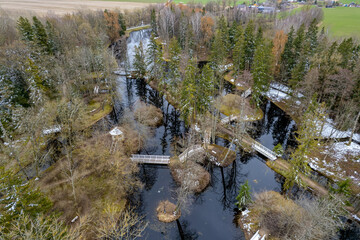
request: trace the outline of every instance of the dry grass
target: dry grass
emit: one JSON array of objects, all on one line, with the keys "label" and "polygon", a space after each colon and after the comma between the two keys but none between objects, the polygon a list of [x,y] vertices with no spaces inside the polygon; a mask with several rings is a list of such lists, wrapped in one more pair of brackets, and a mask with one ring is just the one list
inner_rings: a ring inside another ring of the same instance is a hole
[{"label": "dry grass", "polygon": [[150,104],[147,104],[143,102],[139,102],[136,107],[136,109],[134,113],[135,119],[142,124],[147,125],[145,126],[155,127],[160,126],[163,122],[163,115],[162,110]]},{"label": "dry grass", "polygon": [[332,142],[328,142],[327,144],[322,146],[319,148],[314,150],[309,157],[319,168],[317,171],[329,178],[335,181],[342,181],[350,176],[354,176],[354,178],[351,178],[350,187],[354,195],[360,193],[360,181],[359,183],[360,175],[360,168],[359,163],[355,161],[360,158],[360,156],[353,156],[349,154],[345,155],[343,159],[337,159],[334,155],[336,154],[332,148]]},{"label": "dry grass", "polygon": [[[218,145],[213,144],[209,144],[208,147],[207,151],[210,155],[214,157],[215,164],[220,166],[225,167],[229,166],[232,162],[236,160],[236,155],[235,151],[229,149]],[[225,158],[226,156],[226,160]]]},{"label": "dry grass", "polygon": [[169,223],[174,221],[180,218],[181,214],[181,212],[182,211],[178,210],[176,216],[174,213],[176,209],[176,205],[167,200],[165,201],[161,201],[158,206],[156,210],[159,221]]},{"label": "dry grass", "polygon": [[278,193],[272,191],[255,194],[255,200],[249,208],[248,214],[239,219],[239,223],[244,227],[252,226],[248,235],[255,233],[258,229],[263,234],[267,235],[266,239],[273,240],[306,239],[312,240],[319,239],[334,239],[337,235],[339,227],[341,227],[341,221],[338,217],[344,213],[341,209],[341,201],[333,198],[325,198],[315,199],[302,198],[295,200],[287,199]]},{"label": "dry grass", "polygon": [[204,168],[197,164],[191,161],[187,161],[182,163],[176,158],[172,158],[169,166],[172,174],[175,181],[182,186],[186,186],[188,190],[192,192],[199,193],[203,191],[208,185],[210,181],[210,174]]},{"label": "dry grass", "polygon": [[293,237],[297,228],[299,228],[298,223],[302,221],[305,211],[291,200],[290,199],[286,199],[278,193],[273,191],[268,191],[270,192],[265,192],[255,195],[255,201],[250,208],[250,212],[249,216],[252,222],[266,234],[271,237],[268,239],[289,239]]},{"label": "dry grass", "polygon": [[109,114],[110,114],[113,109],[112,102],[110,94],[102,94],[95,96],[90,100],[89,100],[87,105],[85,109],[86,113],[83,122],[84,129],[89,127],[95,124]]},{"label": "dry grass", "polygon": [[254,121],[259,120],[263,118],[263,113],[261,109],[253,108],[250,103],[248,99],[245,99],[238,95],[232,94],[227,94],[227,95],[219,99],[217,106],[220,112],[227,116],[234,115],[232,116],[237,116],[241,115],[240,121]]},{"label": "dry grass", "polygon": [[114,153],[110,154],[111,138],[108,134],[104,134],[89,139],[85,139],[80,142],[78,147],[73,151],[73,159],[74,165],[73,172],[76,195],[76,201],[73,195],[70,178],[69,177],[68,162],[66,157],[62,158],[58,162],[45,172],[38,182],[39,186],[48,194],[54,203],[54,209],[62,214],[63,218],[67,223],[77,215],[81,216],[97,214],[101,212],[105,201],[116,202],[123,202],[128,192],[141,186],[140,182],[135,179],[133,175],[137,170],[136,164],[130,161],[123,151],[124,149],[120,148]]}]

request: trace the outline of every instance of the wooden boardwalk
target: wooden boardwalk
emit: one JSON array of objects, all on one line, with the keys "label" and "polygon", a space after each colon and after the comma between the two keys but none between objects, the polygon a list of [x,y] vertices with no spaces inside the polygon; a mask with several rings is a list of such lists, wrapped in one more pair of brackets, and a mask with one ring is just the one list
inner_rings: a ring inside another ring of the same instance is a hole
[{"label": "wooden boardwalk", "polygon": [[[245,143],[244,144],[251,146],[251,148],[269,159],[269,160],[274,161],[278,158],[278,155],[271,150],[264,146],[260,143],[256,141],[249,136],[244,136],[240,141],[240,143],[238,139],[235,139],[235,142],[241,145],[241,144]],[[226,134],[231,137],[235,137],[235,136],[234,132],[233,132],[227,128],[223,127],[225,126],[218,125],[218,129],[222,132]]]},{"label": "wooden boardwalk", "polygon": [[178,156],[180,161],[180,162],[184,162],[187,158],[190,158],[198,154],[204,153],[205,151],[203,147],[204,146],[198,145],[194,145],[188,148],[182,153]]},{"label": "wooden boardwalk", "polygon": [[268,158],[273,161],[275,161],[278,157],[275,153],[258,142],[254,140],[253,139],[252,148],[255,150],[260,153],[264,156]]},{"label": "wooden boardwalk", "polygon": [[133,154],[130,159],[134,162],[146,164],[155,164],[164,165],[168,165],[170,161],[170,156],[156,155],[137,155]]}]

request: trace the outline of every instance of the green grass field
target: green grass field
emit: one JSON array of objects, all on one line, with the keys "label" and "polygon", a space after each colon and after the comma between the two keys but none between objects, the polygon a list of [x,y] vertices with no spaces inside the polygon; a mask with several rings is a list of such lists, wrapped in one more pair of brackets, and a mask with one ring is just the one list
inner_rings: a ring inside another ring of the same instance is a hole
[{"label": "green grass field", "polygon": [[354,3],[352,2],[356,3],[360,3],[360,1],[358,0],[340,0],[339,3],[347,4]]},{"label": "green grass field", "polygon": [[352,8],[339,7],[335,8],[323,8],[324,14],[324,18],[322,26],[325,26],[329,30],[330,36],[337,38],[348,37],[356,37],[360,40],[360,8]]}]

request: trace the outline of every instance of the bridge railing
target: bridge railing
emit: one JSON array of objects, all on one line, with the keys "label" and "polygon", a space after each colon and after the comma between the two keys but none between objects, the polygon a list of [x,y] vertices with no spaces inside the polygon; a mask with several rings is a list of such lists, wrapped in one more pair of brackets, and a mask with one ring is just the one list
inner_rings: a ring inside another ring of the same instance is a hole
[{"label": "bridge railing", "polygon": [[170,159],[170,156],[158,155],[141,155],[133,154],[131,158],[136,159]]},{"label": "bridge railing", "polygon": [[199,151],[203,150],[203,147],[200,145],[194,145],[188,148],[182,153],[178,156],[180,161],[183,162],[187,157],[191,157],[191,156]]},{"label": "bridge railing", "polygon": [[170,156],[154,155],[132,155],[131,160],[134,162],[141,163],[158,164],[168,164],[170,160]]},{"label": "bridge railing", "polygon": [[261,144],[255,141],[254,140],[252,145],[255,150],[256,148],[263,152],[264,155],[270,158],[270,160],[276,160],[277,156],[277,154],[272,151]]}]

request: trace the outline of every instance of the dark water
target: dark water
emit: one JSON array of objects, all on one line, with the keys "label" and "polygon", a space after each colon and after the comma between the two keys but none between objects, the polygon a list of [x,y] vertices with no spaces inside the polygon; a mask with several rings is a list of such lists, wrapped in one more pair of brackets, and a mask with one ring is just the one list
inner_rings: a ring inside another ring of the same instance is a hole
[{"label": "dark water", "polygon": [[[223,170],[223,177],[220,168],[208,165],[208,169],[211,174],[211,183],[203,193],[192,196],[192,203],[182,215],[179,221],[183,232],[187,239],[244,239],[243,233],[234,221],[236,212],[235,201],[240,185],[248,180],[253,192],[259,192],[267,190],[281,191],[281,177],[266,166],[264,160],[256,155],[238,153],[236,161],[231,165]],[[153,104],[164,111],[164,124],[154,130],[154,135],[148,139],[145,149],[140,152],[144,154],[156,154],[171,155],[171,143],[185,132],[185,127],[179,117],[179,113],[153,90],[142,81],[118,78],[118,90],[121,94],[122,104],[118,104],[117,108],[119,113],[124,112],[126,108],[132,109],[135,102],[139,99]],[[149,222],[149,226],[146,230],[145,235],[147,239],[180,239],[179,229],[176,223],[162,223],[157,220],[155,211],[158,203],[162,200],[169,200],[175,203],[176,199],[175,191],[177,187],[171,176],[169,169],[163,166],[140,165],[140,177],[144,184],[144,189],[136,196],[134,201],[139,207],[139,211]],[[266,146],[271,147],[279,143],[287,145],[286,137],[279,137],[276,129],[280,130],[287,136],[292,131],[294,123],[283,114],[268,114],[264,120],[259,121],[256,125],[255,137]],[[223,146],[229,146],[228,140],[217,139],[216,143]],[[272,103],[266,103],[263,108],[273,108],[277,108]]]},{"label": "dark water", "polygon": [[[144,234],[144,239],[181,239],[180,232],[182,232],[185,239],[245,239],[243,233],[236,223],[235,199],[238,194],[239,187],[248,179],[253,193],[271,190],[281,192],[284,178],[267,167],[263,158],[255,154],[245,154],[237,151],[237,158],[232,165],[223,169],[210,165],[205,167],[211,174],[211,182],[204,192],[192,196],[192,203],[184,209],[178,223],[162,223],[157,220],[156,213],[156,207],[161,200],[168,200],[175,203],[176,199],[175,191],[178,187],[172,177],[169,170],[166,166],[140,165],[140,171],[139,176],[144,184],[143,190],[131,197],[132,204],[136,206],[140,214],[144,215],[149,224]],[[180,119],[180,114],[156,91],[150,88],[143,80],[130,80],[119,76],[118,81],[118,91],[121,99],[115,105],[115,116],[120,116],[129,110],[133,110],[134,104],[139,99],[161,108],[164,114],[164,124],[157,128],[153,129],[153,134],[147,139],[145,148],[140,153],[145,154],[172,155],[172,143],[186,132],[184,124]],[[264,119],[254,122],[251,136],[270,149],[280,143],[285,150],[296,146],[294,135],[296,128],[295,123],[280,109],[269,101],[264,101],[262,108],[264,112]],[[359,226],[354,223],[341,232],[340,239],[359,239]],[[140,39],[139,34],[132,33],[128,41],[128,46],[141,40],[146,41],[149,39]],[[232,92],[233,88],[230,84],[224,83],[224,94]],[[215,141],[219,145],[229,147],[228,141],[219,138]],[[128,55],[132,54],[132,49],[128,47]]]}]

